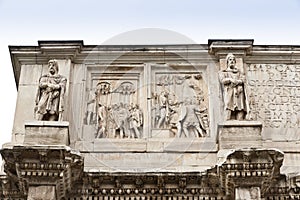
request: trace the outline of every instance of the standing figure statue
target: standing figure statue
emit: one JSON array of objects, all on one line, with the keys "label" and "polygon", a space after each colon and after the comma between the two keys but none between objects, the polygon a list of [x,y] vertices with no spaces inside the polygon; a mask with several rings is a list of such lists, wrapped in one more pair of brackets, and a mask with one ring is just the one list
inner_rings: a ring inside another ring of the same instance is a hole
[{"label": "standing figure statue", "polygon": [[35,118],[36,120],[57,121],[62,121],[62,114],[64,110],[64,97],[66,88],[66,84],[67,80],[63,75],[58,74],[59,69],[58,64],[56,60],[49,60],[48,67],[49,73],[41,76],[39,80],[39,84],[38,91],[36,97]]},{"label": "standing figure statue", "polygon": [[245,83],[245,77],[236,66],[236,59],[234,55],[230,53],[229,53],[226,58],[227,67],[226,69],[219,72],[219,79],[222,86],[222,89],[225,109],[225,120],[244,120],[248,112],[249,108],[246,96]]}]

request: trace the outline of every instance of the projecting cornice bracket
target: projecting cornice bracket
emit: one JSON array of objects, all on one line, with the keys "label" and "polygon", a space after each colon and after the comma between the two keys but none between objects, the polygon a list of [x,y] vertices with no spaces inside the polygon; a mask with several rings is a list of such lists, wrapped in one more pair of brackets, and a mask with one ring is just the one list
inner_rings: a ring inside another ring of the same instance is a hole
[{"label": "projecting cornice bracket", "polygon": [[70,41],[38,41],[38,44],[43,55],[45,55],[48,59],[57,58],[55,59],[63,58],[63,59],[67,58],[72,60],[80,53],[83,46],[83,41],[79,40],[73,41],[74,40]]},{"label": "projecting cornice bracket", "polygon": [[229,40],[213,39],[209,39],[208,41],[209,53],[212,54],[213,54],[220,59],[223,58],[225,58],[228,53],[232,53],[237,56],[239,57],[243,57],[252,53],[252,49],[254,40],[253,39],[239,40],[240,39],[234,40]]}]

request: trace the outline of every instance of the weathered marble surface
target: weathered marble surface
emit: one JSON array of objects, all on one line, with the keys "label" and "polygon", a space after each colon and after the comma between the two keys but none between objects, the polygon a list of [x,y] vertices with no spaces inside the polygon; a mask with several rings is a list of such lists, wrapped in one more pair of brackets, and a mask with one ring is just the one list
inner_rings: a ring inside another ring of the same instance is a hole
[{"label": "weathered marble surface", "polygon": [[236,65],[237,62],[234,54],[230,53],[226,55],[226,66],[227,66],[225,70],[220,70],[219,75],[219,79],[221,86],[223,96],[224,108],[224,119],[227,120],[233,120],[233,119],[241,121],[247,119],[247,114],[250,112],[249,107],[248,96],[246,90],[246,80],[243,68]]},{"label": "weathered marble surface", "polygon": [[[283,46],[253,45],[253,40],[215,40],[203,45],[173,45],[135,46],[96,46],[84,45],[81,41],[48,42],[39,42],[38,47],[10,47],[18,89],[18,96],[12,141],[1,152],[7,161],[6,169],[7,175],[0,177],[1,185],[0,190],[7,192],[5,197],[23,198],[28,180],[32,187],[39,181],[39,174],[47,181],[57,184],[63,189],[55,192],[62,197],[71,196],[77,198],[107,198],[108,194],[116,198],[132,198],[134,194],[144,197],[166,197],[174,194],[174,199],[187,198],[193,200],[225,197],[229,199],[255,199],[251,193],[254,187],[258,187],[262,198],[271,198],[280,197],[299,199],[299,139],[298,92],[299,82],[300,46]],[[28,124],[24,122],[33,120],[34,100],[39,77],[47,72],[47,63],[50,57],[58,60],[61,74],[67,78],[64,119],[69,122],[69,131],[63,126],[38,122]],[[224,105],[218,72],[227,69],[226,57],[230,52],[236,56],[235,64],[246,78],[242,80],[250,109],[246,111],[249,118],[238,118],[233,114],[235,120],[224,120]],[[53,149],[65,147],[83,152],[82,157],[71,153],[62,158],[61,150]],[[31,188],[31,198],[42,198],[37,196],[36,188]],[[49,190],[50,198],[53,193]],[[72,191],[72,195],[65,192]]]},{"label": "weathered marble surface", "polygon": [[235,200],[261,200],[260,189],[259,187],[250,187],[248,188],[236,188],[235,191]]},{"label": "weathered marble surface", "polygon": [[299,102],[300,92],[300,65],[294,64],[269,64],[262,63],[258,64],[247,64],[247,75],[252,119],[262,121],[264,125],[263,137],[265,140],[282,141],[288,140],[291,141],[296,141],[300,139],[299,128],[300,127],[299,122],[300,117],[299,113],[300,107],[299,108],[300,100]]},{"label": "weathered marble surface", "polygon": [[84,154],[85,159],[84,162],[84,170],[88,172],[151,172],[196,172],[203,171],[210,168],[215,165],[216,161],[216,154],[212,153],[184,153],[180,154],[170,153],[129,153],[123,152],[117,153],[88,153]]},{"label": "weathered marble surface", "polygon": [[48,73],[43,75],[39,78],[39,82],[35,101],[36,107],[35,105],[34,112],[35,118],[36,120],[55,121],[63,121],[63,114],[65,107],[65,96],[67,79],[59,73],[59,65],[57,60],[53,59],[48,61]]},{"label": "weathered marble surface", "polygon": [[[47,66],[48,59],[40,63],[30,64],[26,64],[22,65],[22,69],[18,75],[19,76],[18,85],[18,93],[15,114],[13,129],[12,142],[17,143],[23,143],[24,139],[25,132],[25,128],[24,123],[27,121],[35,121],[34,115],[35,101],[40,75],[48,73],[48,64]],[[58,64],[60,67],[59,72],[69,80],[70,75],[71,71],[70,70],[72,64],[70,59],[62,58],[57,60]],[[68,80],[66,85],[65,100],[66,98],[65,107],[65,111],[63,114],[63,119],[68,120],[69,118],[69,106],[70,106],[68,101],[69,97],[69,86],[70,84]]]},{"label": "weathered marble surface", "polygon": [[28,190],[28,200],[56,200],[55,186],[30,186]]},{"label": "weathered marble surface", "polygon": [[69,145],[70,143],[69,130],[69,122],[63,121],[33,121],[31,122],[26,122],[25,125],[25,131],[24,144],[29,145]]},{"label": "weathered marble surface", "polygon": [[217,146],[215,141],[205,138],[200,139],[196,138],[149,138],[147,139],[99,139],[92,141],[79,141],[75,143],[75,148],[84,151],[107,152],[146,152],[144,153],[151,152],[174,152],[178,153],[191,152],[210,152],[217,151]]},{"label": "weathered marble surface", "polygon": [[225,123],[219,124],[218,134],[219,134],[218,140],[219,144],[219,148],[220,150],[225,149],[229,149],[250,148],[248,147],[258,148],[262,147],[263,141],[262,143],[262,138],[261,134],[262,130],[262,123],[258,121],[239,121],[236,120],[232,121],[226,121]]}]

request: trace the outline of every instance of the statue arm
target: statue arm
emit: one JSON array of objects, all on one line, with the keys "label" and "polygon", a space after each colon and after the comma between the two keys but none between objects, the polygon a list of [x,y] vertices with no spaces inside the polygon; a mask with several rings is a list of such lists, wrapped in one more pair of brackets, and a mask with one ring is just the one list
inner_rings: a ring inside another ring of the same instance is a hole
[{"label": "statue arm", "polygon": [[236,80],[236,85],[243,85],[244,84],[246,80],[245,76],[241,74],[238,80]]},{"label": "statue arm", "polygon": [[59,89],[63,90],[63,94],[65,92],[67,79],[64,77],[63,77],[60,82],[60,83],[55,86],[58,90]]},{"label": "statue arm", "polygon": [[43,76],[42,76],[39,81],[39,87],[43,89],[48,87],[48,84],[46,79],[45,78],[47,77]]},{"label": "statue arm", "polygon": [[61,84],[49,84],[49,88],[50,86],[52,90],[59,90],[61,88]]},{"label": "statue arm", "polygon": [[234,82],[233,79],[229,78],[224,78],[221,82],[225,85],[229,84]]},{"label": "statue arm", "polygon": [[52,90],[57,90],[61,89],[63,93],[64,93],[66,86],[67,79],[64,77],[62,77],[59,83],[55,84],[49,84],[49,88],[50,86]]},{"label": "statue arm", "polygon": [[233,79],[231,78],[225,77],[224,73],[222,72],[220,72],[219,75],[219,79],[221,83],[225,85],[229,84],[233,82]]}]

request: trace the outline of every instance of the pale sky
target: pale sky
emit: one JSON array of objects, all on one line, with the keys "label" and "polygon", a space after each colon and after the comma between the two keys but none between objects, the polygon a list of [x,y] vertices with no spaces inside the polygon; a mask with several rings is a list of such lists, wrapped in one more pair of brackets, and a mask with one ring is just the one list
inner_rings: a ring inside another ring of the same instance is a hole
[{"label": "pale sky", "polygon": [[[206,44],[209,39],[254,39],[254,44],[300,45],[300,0],[216,0],[209,0],[205,1],[197,0],[103,0],[25,0],[0,0],[0,50],[1,60],[0,73],[2,77],[0,81],[0,88],[2,92],[0,100],[0,121],[1,125],[0,134],[0,145],[10,141],[17,93],[14,80],[8,45],[37,45],[37,40],[84,40],[84,44],[103,44],[112,37],[125,32],[145,28],[153,28],[166,29],[179,33],[200,44]],[[132,45],[136,41],[127,41]]]}]

